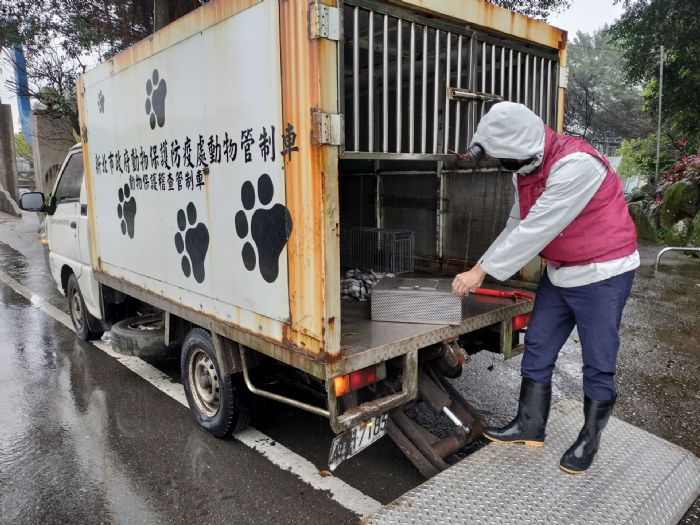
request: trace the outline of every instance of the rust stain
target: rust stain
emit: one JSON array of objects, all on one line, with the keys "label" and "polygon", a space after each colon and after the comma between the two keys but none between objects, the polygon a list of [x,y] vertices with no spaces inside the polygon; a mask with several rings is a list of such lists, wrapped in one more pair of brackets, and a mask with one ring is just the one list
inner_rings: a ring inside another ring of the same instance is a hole
[{"label": "rust stain", "polygon": [[322,355],[324,356],[323,360],[327,365],[331,366],[338,363],[342,361],[344,357],[344,351],[342,350],[336,353],[330,353],[326,352]]},{"label": "rust stain", "polygon": [[458,22],[467,23],[476,29],[485,29],[498,32],[508,36],[540,44],[557,50],[566,43],[566,31],[495,5],[482,0],[392,0],[390,2],[432,14],[440,14],[447,18]]},{"label": "rust stain", "polygon": [[217,0],[206,4],[198,8],[134,45],[114,56],[109,62],[112,74],[116,73],[133,65],[148,57],[212,26],[263,1],[261,0]]},{"label": "rust stain", "polygon": [[293,124],[297,137],[298,152],[284,160],[286,201],[294,226],[287,246],[291,327],[285,344],[298,348],[303,340],[306,344],[304,350],[319,353],[323,352],[324,297],[323,281],[324,277],[322,217],[323,201],[320,148],[312,143],[311,109],[320,105],[319,42],[308,38],[308,2],[304,0],[281,0],[280,5],[280,39],[283,115],[283,125]]},{"label": "rust stain", "polygon": [[327,354],[324,352],[319,340],[306,337],[299,333],[292,330],[286,325],[282,329],[283,334],[281,346],[290,352],[292,361],[301,360],[307,360],[311,359],[316,361],[325,362]]},{"label": "rust stain", "polygon": [[101,270],[101,259],[99,255],[96,232],[95,219],[94,193],[92,181],[92,169],[91,158],[89,150],[89,131],[86,127],[86,112],[84,79],[81,75],[76,81],[76,90],[78,107],[79,127],[81,134],[82,151],[86,190],[86,197],[88,204],[88,220],[90,236],[91,260],[92,265],[96,270]]},{"label": "rust stain", "polygon": [[[339,221],[338,168],[339,147],[326,145],[320,148],[321,153],[323,196],[322,224],[321,222],[324,269],[322,282],[325,296],[324,311],[325,322],[324,347],[327,355],[340,357],[340,296],[338,289],[340,278],[340,251],[337,225]],[[338,61],[338,46],[342,45],[330,40],[323,39],[319,40],[319,77],[321,81],[321,97],[319,109],[329,113],[335,113],[339,111],[338,71],[341,66]],[[335,0],[319,0],[327,5],[336,6]],[[333,325],[329,322],[331,318],[335,319]]]}]

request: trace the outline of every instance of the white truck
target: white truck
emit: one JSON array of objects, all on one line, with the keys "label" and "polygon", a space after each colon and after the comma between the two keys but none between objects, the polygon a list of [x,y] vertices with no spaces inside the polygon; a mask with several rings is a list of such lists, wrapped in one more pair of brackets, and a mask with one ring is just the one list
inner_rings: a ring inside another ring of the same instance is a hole
[{"label": "white truck", "polygon": [[[480,435],[481,420],[444,377],[459,374],[470,352],[485,349],[503,353],[507,359],[519,351],[518,332],[531,301],[471,295],[465,302],[462,321],[452,325],[371,321],[368,302],[340,300],[341,270],[348,266],[340,251],[347,231],[371,232],[360,244],[343,245],[342,253],[353,255],[352,267],[365,264],[364,270],[380,270],[376,261],[393,252],[378,240],[396,231],[411,232],[410,263],[420,275],[449,277],[473,263],[503,226],[514,195],[509,175],[488,162],[478,166],[456,159],[454,152],[465,152],[479,118],[493,100],[523,101],[553,127],[561,127],[564,89],[560,83],[567,33],[478,0],[443,1],[214,0],[86,73],[77,83],[82,142],[69,152],[52,193],[46,197],[38,192],[23,194],[20,206],[46,214],[51,274],[68,299],[72,321],[81,340],[99,336],[107,328],[119,333],[127,350],[144,353],[156,335],[159,348],[181,353],[183,384],[196,421],[218,437],[245,427],[251,392],[327,417],[337,437],[329,458],[332,467],[388,433],[427,477],[447,467],[450,456]],[[402,409],[421,400],[454,423],[454,434],[440,440],[418,429]],[[315,395],[291,396],[288,391],[260,388],[262,378],[274,370]],[[510,286],[534,286],[541,267],[536,260]],[[363,264],[361,254],[382,252]]]}]

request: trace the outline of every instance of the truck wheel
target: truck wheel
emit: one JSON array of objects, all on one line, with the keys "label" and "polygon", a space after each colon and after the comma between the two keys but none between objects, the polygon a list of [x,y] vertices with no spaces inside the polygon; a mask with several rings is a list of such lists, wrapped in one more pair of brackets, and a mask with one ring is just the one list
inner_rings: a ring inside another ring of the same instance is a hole
[{"label": "truck wheel", "polygon": [[87,309],[75,275],[71,274],[68,280],[67,287],[67,295],[71,320],[78,338],[84,341],[101,337],[103,331],[91,330],[89,326],[100,326],[100,321],[90,314]]},{"label": "truck wheel", "polygon": [[211,337],[208,332],[200,328],[194,328],[188,334],[183,343],[181,357],[181,368],[183,384],[190,409],[199,425],[215,436],[220,438],[244,429],[249,423],[248,391],[242,381],[240,374],[221,374],[219,365],[217,361]]},{"label": "truck wheel", "polygon": [[112,347],[119,353],[126,355],[133,355],[141,358],[162,359],[172,354],[171,350],[164,343],[164,315],[160,313],[127,318],[114,324],[111,329],[112,339]]}]

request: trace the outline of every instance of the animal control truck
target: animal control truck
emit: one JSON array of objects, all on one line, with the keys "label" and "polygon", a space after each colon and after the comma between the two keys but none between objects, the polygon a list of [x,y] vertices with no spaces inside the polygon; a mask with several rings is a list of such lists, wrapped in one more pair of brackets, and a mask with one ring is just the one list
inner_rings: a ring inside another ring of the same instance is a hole
[{"label": "animal control truck", "polygon": [[[51,271],[60,291],[68,296],[71,316],[78,336],[85,340],[109,329],[137,342],[156,333],[161,346],[180,353],[184,388],[196,422],[218,437],[245,428],[251,395],[267,397],[325,417],[337,436],[329,457],[332,468],[387,433],[427,477],[447,468],[455,453],[480,435],[482,420],[445,378],[458,376],[471,353],[482,350],[498,351],[508,358],[522,350],[518,335],[533,304],[509,293],[515,288],[534,287],[541,267],[536,260],[502,288],[504,297],[470,296],[462,301],[462,317],[453,323],[372,321],[369,302],[341,300],[341,281],[347,269],[401,272],[437,283],[472,265],[501,230],[513,202],[512,176],[488,161],[477,166],[454,155],[465,152],[481,116],[495,100],[524,102],[550,125],[561,130],[565,81],[566,32],[478,0],[329,1],[287,0],[213,0],[86,73],[77,83],[81,143],[70,152],[51,195],[24,194],[23,209],[46,212]],[[405,407],[421,401],[451,422],[453,431],[448,437],[434,437],[407,416]],[[294,387],[281,390],[265,377],[273,373]]]}]

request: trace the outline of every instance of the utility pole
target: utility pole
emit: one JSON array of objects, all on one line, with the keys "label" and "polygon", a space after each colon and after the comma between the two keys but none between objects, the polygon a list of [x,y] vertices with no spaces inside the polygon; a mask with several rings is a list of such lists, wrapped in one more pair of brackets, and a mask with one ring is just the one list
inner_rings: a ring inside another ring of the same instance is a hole
[{"label": "utility pole", "polygon": [[658,113],[657,134],[656,157],[656,166],[654,179],[652,183],[658,182],[659,172],[660,146],[661,124],[662,105],[663,87],[663,68],[665,51],[663,44],[660,47],[659,82],[659,102]]}]

